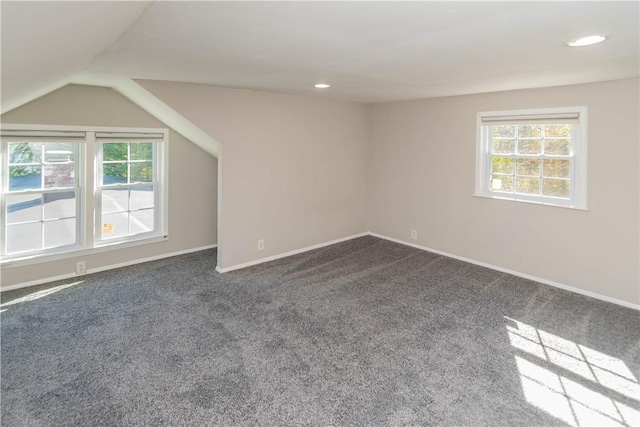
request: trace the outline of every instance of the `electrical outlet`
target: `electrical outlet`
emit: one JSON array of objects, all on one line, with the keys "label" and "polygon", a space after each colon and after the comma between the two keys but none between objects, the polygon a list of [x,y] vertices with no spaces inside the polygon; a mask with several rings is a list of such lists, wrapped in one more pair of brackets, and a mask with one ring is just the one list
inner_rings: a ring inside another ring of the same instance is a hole
[{"label": "electrical outlet", "polygon": [[258,239],[258,251],[260,251],[264,250],[264,239],[260,239],[259,241]]},{"label": "electrical outlet", "polygon": [[418,234],[417,230],[411,230],[411,239],[413,240],[417,240],[418,238]]},{"label": "electrical outlet", "polygon": [[76,274],[78,275],[82,275],[86,273],[86,265],[85,261],[81,261],[76,263]]}]

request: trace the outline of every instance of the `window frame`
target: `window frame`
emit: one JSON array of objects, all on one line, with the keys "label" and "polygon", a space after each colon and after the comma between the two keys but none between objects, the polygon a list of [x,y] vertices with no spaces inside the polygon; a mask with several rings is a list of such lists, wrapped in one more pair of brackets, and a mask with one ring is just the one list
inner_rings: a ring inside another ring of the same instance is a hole
[{"label": "window frame", "polygon": [[[44,132],[85,132],[85,138],[78,141],[78,151],[75,158],[76,168],[76,189],[79,193],[77,211],[77,245],[69,246],[13,254],[0,253],[0,264],[4,268],[90,255],[107,251],[165,241],[169,239],[168,220],[168,182],[169,132],[167,128],[148,128],[88,126],[43,125],[2,123],[0,128],[7,131]],[[96,141],[96,133],[133,134],[162,134],[162,137],[154,147],[154,179],[157,185],[157,190],[154,223],[156,231],[138,234],[126,239],[100,240],[96,223],[99,218],[97,209],[98,149],[101,144]],[[0,164],[2,168],[0,214],[0,242],[4,245],[6,221],[6,194],[12,194],[4,191],[8,186],[8,169],[4,172],[5,164],[8,160],[8,145],[3,140],[0,152]]]},{"label": "window frame", "polygon": [[[586,106],[564,107],[498,111],[477,112],[476,139],[476,168],[474,196],[486,198],[530,203],[582,210],[588,210],[587,205],[587,128],[588,112]],[[578,117],[572,125],[572,147],[570,155],[565,157],[546,156],[542,154],[529,156],[516,153],[498,157],[545,159],[565,159],[571,161],[570,182],[570,195],[569,199],[557,197],[493,191],[491,187],[491,158],[492,160],[490,130],[492,124],[490,120],[500,118],[500,124],[525,124],[534,120],[544,125],[545,119],[551,122],[546,124],[558,123],[558,118],[571,115]]]}]

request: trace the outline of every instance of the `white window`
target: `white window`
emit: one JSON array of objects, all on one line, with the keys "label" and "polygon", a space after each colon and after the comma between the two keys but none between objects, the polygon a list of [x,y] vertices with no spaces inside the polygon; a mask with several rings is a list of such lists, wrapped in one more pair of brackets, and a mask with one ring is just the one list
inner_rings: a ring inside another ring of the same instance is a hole
[{"label": "white window", "polygon": [[586,209],[586,131],[587,111],[585,106],[566,108],[485,112],[478,114],[478,129],[476,179],[476,196],[506,199],[582,209]]},{"label": "white window", "polygon": [[43,258],[81,251],[93,251],[131,242],[165,239],[167,234],[166,174],[167,130],[159,129],[66,128],[53,126],[2,125],[2,176],[0,240],[2,244],[0,256],[5,263],[24,259]]},{"label": "white window", "polygon": [[160,210],[155,208],[161,205],[159,188],[160,182],[160,167],[157,160],[160,155],[159,150],[163,140],[164,134],[133,135],[106,133],[95,133],[98,146],[98,165],[96,203],[97,227],[96,234],[98,242],[131,240],[148,233],[158,233],[157,226],[160,222]]}]

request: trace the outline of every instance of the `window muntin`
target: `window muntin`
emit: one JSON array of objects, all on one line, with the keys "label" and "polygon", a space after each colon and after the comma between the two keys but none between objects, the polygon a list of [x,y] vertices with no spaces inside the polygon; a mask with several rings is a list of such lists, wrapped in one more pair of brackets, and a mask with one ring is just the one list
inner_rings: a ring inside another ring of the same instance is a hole
[{"label": "window muntin", "polygon": [[5,152],[7,173],[3,180],[3,254],[12,255],[24,253],[34,254],[79,245],[79,225],[78,214],[82,196],[77,176],[80,145],[77,141],[13,140],[3,141],[3,148]]},{"label": "window muntin", "polygon": [[[167,173],[168,133],[166,129],[117,128],[3,124],[0,154],[1,175],[0,186],[0,263],[28,263],[44,257],[48,260],[68,256],[80,250],[90,253],[116,248],[125,243],[137,244],[167,239]],[[105,204],[105,213],[121,219],[126,218],[126,232],[102,237],[102,190],[112,191],[106,195],[115,197],[115,202]],[[122,143],[127,153],[117,158],[118,150],[112,150],[102,165],[102,147],[119,148],[107,143]]]},{"label": "window muntin", "polygon": [[490,191],[500,193],[531,195],[571,200],[572,190],[572,173],[574,124],[509,124],[489,125]]},{"label": "window muntin", "polygon": [[552,109],[504,112],[480,113],[478,119],[478,143],[476,189],[476,195],[486,197],[535,202],[559,206],[586,209],[586,107],[574,107],[570,109]]}]

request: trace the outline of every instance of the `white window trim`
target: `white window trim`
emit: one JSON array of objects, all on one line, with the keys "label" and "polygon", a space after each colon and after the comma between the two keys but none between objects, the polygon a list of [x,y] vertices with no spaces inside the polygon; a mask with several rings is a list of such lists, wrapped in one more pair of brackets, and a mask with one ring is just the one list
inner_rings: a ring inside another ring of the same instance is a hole
[{"label": "white window trim", "polygon": [[[102,212],[102,200],[99,194],[107,188],[103,185],[99,185],[103,171],[103,165],[100,161],[103,157],[102,143],[113,142],[124,142],[128,139],[115,136],[112,138],[103,138],[98,141],[96,133],[90,134],[96,139],[95,146],[95,156],[96,168],[94,176],[95,197],[94,210],[96,216],[94,221],[95,225],[94,235],[96,238],[93,246],[98,247],[117,243],[141,240],[147,238],[151,238],[166,234],[166,230],[162,229],[156,231],[129,236],[129,235],[111,239],[106,239],[100,238],[102,232],[101,221],[99,221],[100,212]],[[163,170],[167,170],[161,166],[153,170],[154,177],[151,183],[129,184],[124,184],[123,187],[129,187],[132,185],[138,185],[147,186],[152,185],[156,188],[165,186],[163,182],[164,178]],[[154,223],[163,225],[162,216],[163,209],[154,209],[154,210]],[[153,154],[154,158],[164,159],[165,155],[160,150],[157,143],[153,145]],[[154,206],[163,206],[162,199],[162,191],[154,191],[155,201]],[[166,135],[164,135],[162,143],[166,141]]]},{"label": "white window trim", "polygon": [[[78,230],[82,230],[78,238],[79,245],[51,249],[44,253],[36,253],[9,255],[3,255],[0,262],[3,268],[23,266],[69,258],[92,255],[97,253],[159,242],[168,240],[168,177],[169,145],[168,128],[142,128],[120,127],[17,124],[1,123],[0,128],[4,130],[86,132],[86,139],[80,145],[78,156],[84,156],[84,162],[79,162],[78,179],[83,202],[77,212]],[[159,190],[158,203],[161,211],[155,215],[159,225],[158,231],[154,233],[144,233],[138,238],[115,241],[103,241],[98,244],[94,231],[97,218],[95,195],[98,147],[95,138],[96,132],[129,133],[136,134],[145,133],[162,134],[161,157],[158,163]],[[5,197],[2,197],[1,216],[5,215]],[[0,166],[4,164],[4,147],[0,152]],[[0,241],[4,242],[4,227],[0,227]],[[93,209],[94,215],[89,219],[87,209]],[[3,188],[6,183],[2,182]]]},{"label": "white window trim", "polygon": [[[579,106],[577,107],[565,107],[482,112],[477,114],[476,137],[476,165],[475,188],[474,196],[478,197],[530,203],[588,211],[587,202],[587,128],[588,118],[587,107]],[[499,194],[490,191],[489,186],[490,157],[488,139],[483,133],[483,119],[490,118],[502,118],[515,121],[540,116],[547,118],[556,115],[567,115],[577,113],[578,119],[573,136],[573,149],[575,154],[572,158],[572,196],[570,200],[539,196],[531,196],[519,194],[512,195],[504,193]]]}]

